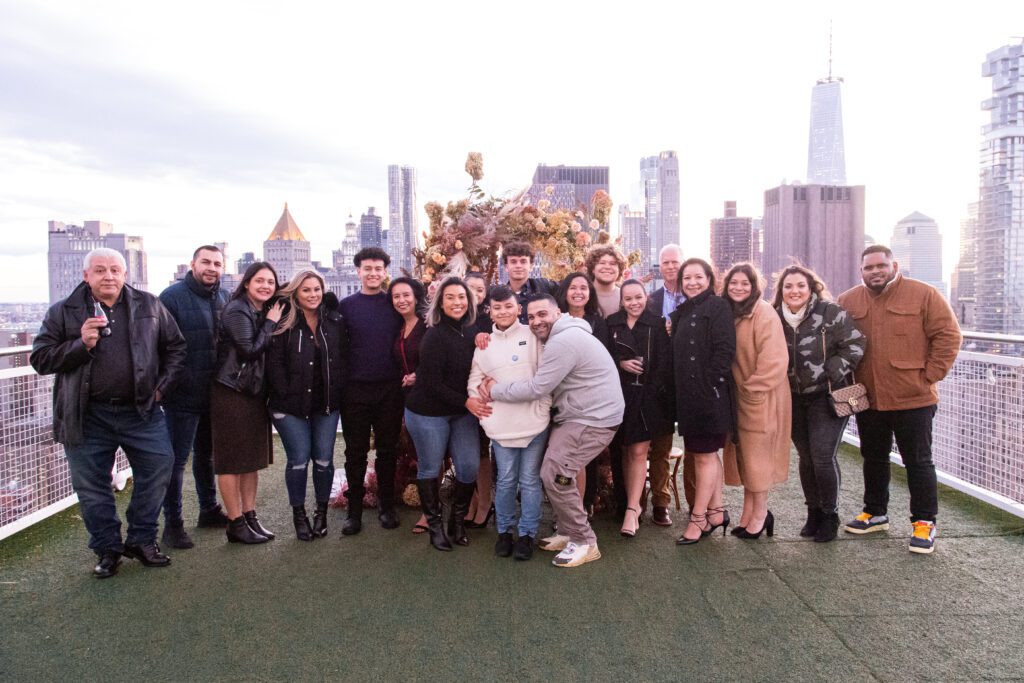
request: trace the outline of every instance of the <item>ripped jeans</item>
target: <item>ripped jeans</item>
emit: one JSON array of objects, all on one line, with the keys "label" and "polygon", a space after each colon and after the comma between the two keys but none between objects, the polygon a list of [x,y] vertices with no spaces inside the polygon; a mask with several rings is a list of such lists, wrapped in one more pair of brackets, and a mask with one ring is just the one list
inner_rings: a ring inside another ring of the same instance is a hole
[{"label": "ripped jeans", "polygon": [[328,414],[314,414],[307,419],[279,412],[272,412],[273,425],[280,435],[285,449],[287,461],[285,472],[285,481],[291,507],[296,507],[305,505],[308,464],[313,461],[313,483],[316,503],[325,503],[329,501],[334,474],[333,456],[339,418],[339,411]]}]

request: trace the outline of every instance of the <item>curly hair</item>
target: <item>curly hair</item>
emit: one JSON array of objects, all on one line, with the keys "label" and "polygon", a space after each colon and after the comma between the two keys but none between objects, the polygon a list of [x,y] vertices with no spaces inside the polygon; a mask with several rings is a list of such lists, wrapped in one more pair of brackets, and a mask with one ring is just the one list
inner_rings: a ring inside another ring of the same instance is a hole
[{"label": "curly hair", "polygon": [[502,245],[501,252],[501,257],[502,263],[507,264],[509,256],[514,256],[521,257],[523,256],[531,258],[531,262],[535,260],[535,251],[531,245],[522,241],[514,241]]},{"label": "curly hair", "polygon": [[586,257],[585,266],[588,274],[593,280],[594,276],[594,269],[600,259],[609,256],[613,256],[617,262],[619,273],[619,278],[621,278],[628,265],[626,258],[615,246],[608,244],[595,246],[589,250]]},{"label": "curly hair", "polygon": [[773,279],[774,296],[772,304],[776,309],[780,308],[783,302],[783,282],[788,275],[799,274],[805,278],[812,293],[818,296],[820,300],[829,301],[833,298],[823,280],[812,270],[797,262],[795,262],[774,274]]}]

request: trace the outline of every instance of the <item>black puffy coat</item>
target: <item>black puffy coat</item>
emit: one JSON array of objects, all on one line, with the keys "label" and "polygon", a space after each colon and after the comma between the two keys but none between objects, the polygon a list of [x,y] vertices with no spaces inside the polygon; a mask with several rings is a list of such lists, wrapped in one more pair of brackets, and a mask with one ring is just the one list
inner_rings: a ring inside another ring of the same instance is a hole
[{"label": "black puffy coat", "polygon": [[[83,424],[88,403],[92,354],[81,339],[81,326],[93,313],[88,285],[84,281],[67,298],[56,303],[48,310],[30,355],[30,364],[40,375],[57,374],[53,395],[54,419],[53,424],[54,440],[67,446],[76,446],[84,441]],[[140,416],[147,417],[153,409],[157,390],[163,395],[171,392],[182,371],[186,354],[186,343],[172,316],[155,296],[124,285],[124,295],[127,303],[131,353],[130,361],[133,368],[135,405]]]},{"label": "black puffy coat", "polygon": [[[643,386],[637,386],[637,376],[618,368],[626,404],[622,429],[628,443],[635,443],[641,439],[630,440],[629,434],[646,433],[653,437],[661,436],[673,432],[674,422],[672,358],[671,342],[665,329],[664,319],[646,309],[630,330],[625,311],[620,311],[607,318],[607,326],[611,341],[612,356],[617,366],[621,361],[633,359],[641,355],[644,359],[644,374],[638,379]],[[642,425],[630,424],[642,421]]]},{"label": "black puffy coat", "polygon": [[324,391],[325,415],[340,409],[344,385],[347,375],[347,339],[342,316],[322,305],[318,311],[317,340],[321,354],[320,377],[314,376],[316,347],[312,334],[302,314],[297,315],[295,324],[286,331],[273,336],[266,358],[266,375],[269,392],[269,406],[272,410],[307,419],[312,413],[313,384],[319,382]]},{"label": "black puffy coat", "polygon": [[[269,346],[276,323],[267,319],[262,312],[255,311],[251,308],[248,298],[244,295],[229,302],[222,313],[217,345],[218,357],[216,381],[234,390],[250,394],[261,394],[264,386],[265,362],[264,355]],[[244,378],[254,377],[256,387],[248,386]]]},{"label": "black puffy coat", "polygon": [[680,435],[690,435],[735,433],[735,410],[733,402],[732,367],[736,349],[735,326],[730,304],[709,289],[684,302],[670,316],[672,324],[672,358],[674,370],[676,415]]},{"label": "black puffy coat", "polygon": [[228,292],[219,287],[207,288],[197,281],[190,270],[184,279],[169,286],[158,297],[174,318],[186,341],[187,349],[183,373],[174,390],[163,398],[163,406],[183,412],[200,414],[208,411],[210,385],[217,365],[217,329],[220,317],[228,299]]}]

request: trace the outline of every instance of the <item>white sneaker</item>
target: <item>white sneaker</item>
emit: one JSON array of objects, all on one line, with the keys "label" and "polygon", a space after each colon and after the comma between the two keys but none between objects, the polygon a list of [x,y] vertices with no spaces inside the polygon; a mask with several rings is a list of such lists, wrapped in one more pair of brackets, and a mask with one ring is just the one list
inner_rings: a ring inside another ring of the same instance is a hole
[{"label": "white sneaker", "polygon": [[539,540],[537,544],[540,549],[547,551],[560,551],[564,549],[569,542],[569,538],[566,536],[558,535],[557,534]]},{"label": "white sneaker", "polygon": [[597,545],[579,544],[569,542],[566,546],[554,559],[552,563],[556,566],[565,568],[578,566],[601,558],[601,554]]}]

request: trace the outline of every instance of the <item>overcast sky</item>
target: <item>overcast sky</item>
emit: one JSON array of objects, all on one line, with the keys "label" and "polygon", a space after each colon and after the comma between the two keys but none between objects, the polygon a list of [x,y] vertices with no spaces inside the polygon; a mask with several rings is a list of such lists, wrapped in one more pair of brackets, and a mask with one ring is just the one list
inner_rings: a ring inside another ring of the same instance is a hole
[{"label": "overcast sky", "polygon": [[961,3],[944,10],[931,2],[685,3],[514,2],[283,3],[285,2],[1,2],[0,7],[0,249],[0,301],[46,301],[46,221],[106,220],[125,233],[143,235],[149,258],[150,290],[159,291],[200,242],[227,240],[231,258],[261,249],[285,202],[312,245],[314,259],[329,263],[350,210],[357,218],[371,204],[387,215],[386,165],[413,164],[419,173],[418,203],[461,197],[469,181],[462,168],[467,150],[485,154],[484,189],[499,194],[528,184],[536,163],[610,165],[612,199],[628,203],[639,175],[639,158],[671,148],[680,154],[682,243],[689,255],[708,253],[708,219],[721,215],[723,200],[738,199],[740,215],[761,216],[763,190],[805,176],[811,87],[827,70],[829,20],[834,24],[834,74],[845,79],[843,100],[848,182],[867,185],[867,233],[888,242],[895,222],[916,210],[935,218],[946,240],[946,270],[955,264],[960,219],[977,194],[982,99],[989,95],[989,83],[979,75],[985,54],[1024,35],[1024,1]]}]

